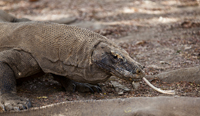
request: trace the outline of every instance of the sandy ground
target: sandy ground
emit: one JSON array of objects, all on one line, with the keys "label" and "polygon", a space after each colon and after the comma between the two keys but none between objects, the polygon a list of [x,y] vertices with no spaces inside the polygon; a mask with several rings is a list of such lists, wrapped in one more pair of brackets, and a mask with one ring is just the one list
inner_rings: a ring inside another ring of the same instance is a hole
[{"label": "sandy ground", "polygon": [[[183,1],[173,0],[118,0],[55,0],[40,0],[36,2],[30,2],[27,0],[9,0],[5,1],[0,1],[0,9],[12,14],[19,18],[24,17],[34,20],[38,20],[42,21],[49,20],[53,20],[65,17],[76,17],[77,21],[72,24],[90,29],[107,37],[126,50],[132,58],[136,60],[146,67],[145,71],[147,75],[154,75],[163,72],[183,68],[197,66],[200,62],[200,29],[199,31],[200,23],[200,8],[197,2],[192,0]],[[65,101],[95,99],[103,99],[122,98],[144,96],[144,97],[159,96],[165,96],[157,92],[148,87],[146,83],[140,81],[140,85],[138,89],[133,89],[132,84],[113,77],[105,83],[99,83],[102,88],[102,93],[84,93],[76,92],[72,93],[64,91],[59,83],[53,81],[51,75],[46,75],[38,78],[23,82],[17,89],[18,91],[18,95],[30,98],[31,102],[34,107]],[[152,84],[163,89],[172,89],[176,90],[176,95],[181,96],[200,97],[200,85],[192,82],[182,82],[181,80],[177,83],[164,83],[158,79],[153,79]],[[110,81],[115,81],[125,86],[131,90],[127,92],[121,92],[115,89]]]}]

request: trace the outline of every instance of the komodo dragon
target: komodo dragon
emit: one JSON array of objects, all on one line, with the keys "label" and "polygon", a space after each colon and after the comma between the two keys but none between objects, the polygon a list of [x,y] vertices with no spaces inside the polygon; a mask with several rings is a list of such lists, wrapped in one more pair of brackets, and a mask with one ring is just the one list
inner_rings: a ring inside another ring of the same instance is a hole
[{"label": "komodo dragon", "polygon": [[141,80],[144,75],[141,65],[130,57],[127,52],[114,44],[105,37],[93,32],[86,29],[80,28],[73,26],[68,26],[63,24],[59,24],[47,22],[36,22],[32,21],[16,23],[6,22],[2,21],[0,24],[0,105],[5,111],[14,110],[19,110],[28,109],[31,105],[30,101],[26,98],[21,97],[16,95],[16,79],[22,78],[33,75],[40,72],[49,73],[53,74],[56,80],[58,81],[67,89],[71,82],[72,83],[78,85],[84,85],[90,88],[95,84],[106,81],[112,74],[120,78],[130,81],[137,81]]}]

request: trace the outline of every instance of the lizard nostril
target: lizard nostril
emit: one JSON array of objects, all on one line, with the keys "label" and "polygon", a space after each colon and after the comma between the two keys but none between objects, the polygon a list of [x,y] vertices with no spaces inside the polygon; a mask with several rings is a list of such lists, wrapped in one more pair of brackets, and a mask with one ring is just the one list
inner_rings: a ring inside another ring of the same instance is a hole
[{"label": "lizard nostril", "polygon": [[138,75],[140,73],[142,72],[139,70],[137,70]]}]

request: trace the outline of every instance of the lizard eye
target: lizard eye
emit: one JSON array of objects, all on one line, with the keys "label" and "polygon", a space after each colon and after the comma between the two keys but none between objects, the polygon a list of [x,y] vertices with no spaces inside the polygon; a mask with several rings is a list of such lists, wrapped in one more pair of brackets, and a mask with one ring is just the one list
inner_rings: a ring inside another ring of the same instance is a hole
[{"label": "lizard eye", "polygon": [[111,53],[114,59],[119,59],[123,60],[123,57],[121,55],[114,51],[111,51]]},{"label": "lizard eye", "polygon": [[137,70],[136,73],[138,73],[138,74],[142,72],[139,70]]},{"label": "lizard eye", "polygon": [[116,59],[118,58],[117,55],[114,55],[113,58]]}]

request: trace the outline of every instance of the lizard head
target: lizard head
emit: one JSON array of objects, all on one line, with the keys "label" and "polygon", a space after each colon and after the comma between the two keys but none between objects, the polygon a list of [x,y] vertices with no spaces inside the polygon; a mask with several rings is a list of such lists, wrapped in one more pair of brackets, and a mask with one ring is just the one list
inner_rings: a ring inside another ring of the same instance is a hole
[{"label": "lizard head", "polygon": [[144,67],[130,57],[128,53],[124,50],[119,48],[117,48],[111,45],[101,42],[101,43],[97,45],[92,54],[92,62],[105,71],[109,73],[125,80],[132,81],[140,81],[145,75],[144,71],[142,70],[143,68]]}]

